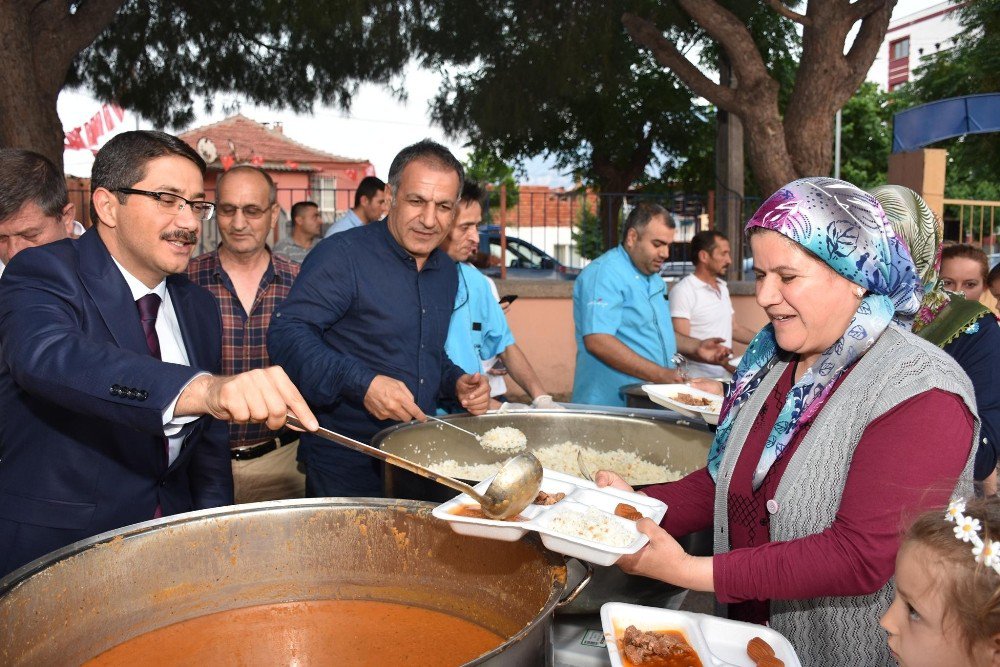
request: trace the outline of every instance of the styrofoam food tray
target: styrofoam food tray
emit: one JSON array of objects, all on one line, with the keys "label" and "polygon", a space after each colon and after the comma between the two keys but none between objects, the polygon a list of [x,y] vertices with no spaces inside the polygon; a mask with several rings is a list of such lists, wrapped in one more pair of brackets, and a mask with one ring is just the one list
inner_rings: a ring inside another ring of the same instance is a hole
[{"label": "styrofoam food tray", "polygon": [[[721,396],[700,390],[685,384],[646,384],[641,387],[653,402],[676,411],[691,418],[700,417],[708,422],[710,418],[714,417],[716,421],[708,423],[717,423],[723,399]],[[710,406],[693,406],[679,401],[674,398],[679,393],[683,393],[713,401]]]},{"label": "styrofoam food tray", "polygon": [[639,630],[646,631],[678,630],[683,633],[705,667],[754,667],[755,663],[746,652],[747,643],[754,637],[760,637],[774,649],[775,655],[787,667],[802,667],[792,645],[781,634],[766,626],[730,620],[709,615],[615,602],[602,604],[601,618],[612,667],[623,667],[623,662],[618,645],[618,638],[629,625],[635,625]]},{"label": "styrofoam food tray", "polygon": [[[635,553],[648,543],[648,537],[637,530],[633,521],[614,515],[614,509],[621,502],[630,504],[645,517],[659,523],[666,513],[667,506],[659,500],[644,495],[606,487],[600,489],[592,482],[544,468],[541,490],[549,494],[566,493],[565,498],[551,506],[531,505],[520,514],[528,520],[514,522],[469,517],[453,514],[460,505],[479,505],[476,501],[464,493],[434,508],[432,515],[447,522],[455,533],[504,541],[517,541],[529,531],[537,531],[544,546],[553,551],[605,566],[614,564],[622,555]],[[628,546],[618,547],[562,533],[552,529],[551,522],[559,513],[568,510],[584,512],[591,507],[595,508],[634,534],[634,538]],[[492,476],[473,487],[483,493],[492,480]]]}]

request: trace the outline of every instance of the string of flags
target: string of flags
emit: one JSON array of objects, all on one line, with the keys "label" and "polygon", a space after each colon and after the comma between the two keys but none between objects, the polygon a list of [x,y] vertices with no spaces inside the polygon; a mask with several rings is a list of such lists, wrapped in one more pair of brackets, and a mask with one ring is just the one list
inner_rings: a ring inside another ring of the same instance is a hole
[{"label": "string of flags", "polygon": [[92,118],[82,125],[66,132],[64,145],[67,150],[90,150],[96,154],[101,138],[105,135],[113,131],[121,124],[124,117],[124,111],[121,107],[111,104],[104,104],[101,108]]}]

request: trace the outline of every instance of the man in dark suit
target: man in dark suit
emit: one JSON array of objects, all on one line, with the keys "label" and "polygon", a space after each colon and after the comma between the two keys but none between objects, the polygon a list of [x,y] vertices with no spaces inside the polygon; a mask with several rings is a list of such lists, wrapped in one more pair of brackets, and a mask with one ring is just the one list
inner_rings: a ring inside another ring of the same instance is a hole
[{"label": "man in dark suit", "polygon": [[314,429],[315,419],[283,371],[277,367],[219,378],[221,347],[219,312],[211,295],[183,276],[203,221],[211,217],[214,206],[204,200],[204,162],[187,144],[164,132],[126,132],[110,140],[96,157],[92,173],[92,216],[97,224],[80,238],[23,250],[9,264],[0,282],[0,576],[50,551],[95,534],[165,515],[233,503],[233,491],[226,425],[219,420],[266,422],[272,428],[281,427],[289,410]]}]

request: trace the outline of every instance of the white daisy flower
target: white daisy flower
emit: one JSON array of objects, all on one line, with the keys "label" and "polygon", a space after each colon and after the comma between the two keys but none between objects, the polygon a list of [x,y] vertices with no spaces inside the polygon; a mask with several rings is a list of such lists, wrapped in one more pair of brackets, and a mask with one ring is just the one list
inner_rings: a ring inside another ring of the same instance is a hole
[{"label": "white daisy flower", "polygon": [[980,531],[980,520],[975,518],[962,516],[958,519],[957,524],[954,528],[955,536],[965,542],[970,542],[975,535]]},{"label": "white daisy flower", "polygon": [[987,567],[995,568],[1000,565],[1000,542],[992,541],[983,544],[972,549],[975,556],[975,560]]},{"label": "white daisy flower", "polygon": [[966,507],[966,503],[964,499],[960,499],[956,500],[951,500],[947,509],[945,519],[950,522],[955,522],[965,511]]}]

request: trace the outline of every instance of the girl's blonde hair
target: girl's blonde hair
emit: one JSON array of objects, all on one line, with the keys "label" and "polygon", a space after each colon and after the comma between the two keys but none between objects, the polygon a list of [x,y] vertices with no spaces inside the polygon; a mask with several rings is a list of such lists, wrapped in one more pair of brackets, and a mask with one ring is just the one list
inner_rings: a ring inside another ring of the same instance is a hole
[{"label": "girl's blonde hair", "polygon": [[[972,545],[955,536],[955,524],[945,520],[944,510],[935,510],[919,516],[904,536],[903,544],[914,543],[931,550],[948,567],[938,583],[945,603],[945,614],[954,621],[967,652],[971,656],[974,646],[1000,633],[1000,574],[991,567],[978,563],[972,552]],[[981,528],[979,534],[983,542],[1000,541],[1000,498],[990,498],[967,501],[964,516],[979,519]]]}]

